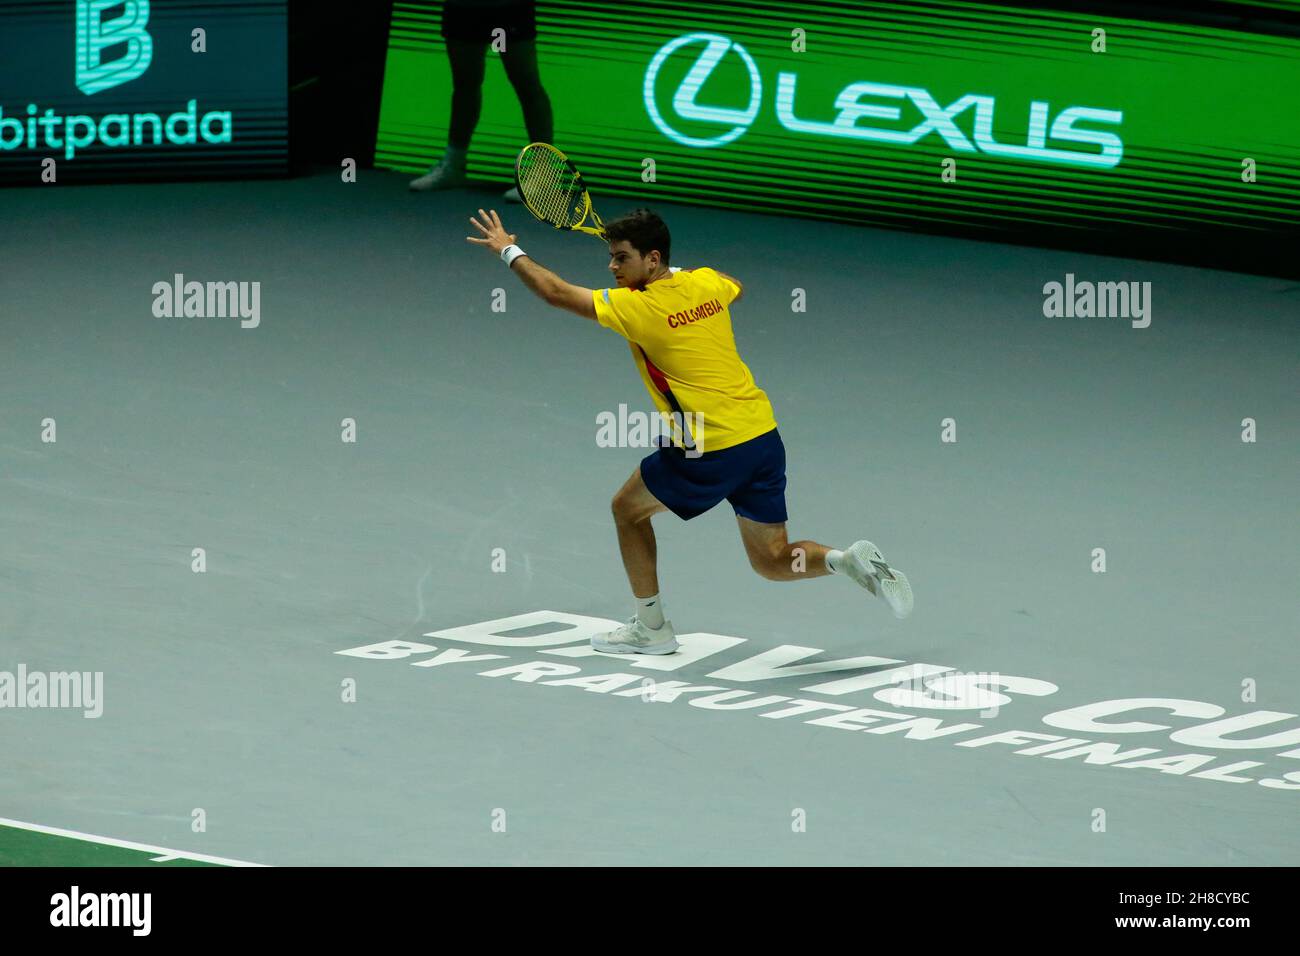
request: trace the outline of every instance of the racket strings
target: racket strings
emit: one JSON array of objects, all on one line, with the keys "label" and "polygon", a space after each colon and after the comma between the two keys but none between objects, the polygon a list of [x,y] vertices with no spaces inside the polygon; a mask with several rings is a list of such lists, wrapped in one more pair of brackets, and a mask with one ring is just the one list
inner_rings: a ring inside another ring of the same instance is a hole
[{"label": "racket strings", "polygon": [[571,226],[579,224],[584,217],[583,189],[577,177],[569,166],[549,155],[524,157],[519,166],[519,187],[523,198],[539,217],[561,226]]}]

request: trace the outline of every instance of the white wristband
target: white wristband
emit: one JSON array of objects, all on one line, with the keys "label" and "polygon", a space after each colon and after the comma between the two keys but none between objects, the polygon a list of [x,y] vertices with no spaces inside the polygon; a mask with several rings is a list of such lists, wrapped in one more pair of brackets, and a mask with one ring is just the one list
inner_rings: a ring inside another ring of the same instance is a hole
[{"label": "white wristband", "polygon": [[502,260],[509,268],[516,259],[527,254],[516,244],[510,244],[502,250],[500,255]]},{"label": "white wristband", "polygon": [[669,271],[674,274],[681,271],[681,267],[669,267]]}]

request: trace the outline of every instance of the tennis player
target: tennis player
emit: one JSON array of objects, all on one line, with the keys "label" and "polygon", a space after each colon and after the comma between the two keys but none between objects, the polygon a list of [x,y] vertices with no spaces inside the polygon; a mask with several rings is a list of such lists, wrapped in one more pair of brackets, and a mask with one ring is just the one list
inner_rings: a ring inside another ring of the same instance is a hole
[{"label": "tennis player", "polygon": [[636,603],[636,615],[615,631],[593,637],[591,646],[606,653],[671,654],[679,648],[672,623],[665,618],[656,569],[656,541],[650,518],[666,510],[686,521],[706,512],[725,499],[732,505],[750,564],[765,579],[784,582],[841,573],[885,601],[898,619],[910,615],[914,602],[907,576],[889,566],[875,545],[863,539],[840,551],[810,540],[787,541],[785,453],[770,402],[736,352],[729,307],[744,294],[739,280],[710,268],[682,269],[670,266],[671,237],[665,222],[651,210],[637,210],[604,226],[615,287],[594,290],[569,283],[528,257],[504,228],[497,213],[481,210],[470,221],[480,234],[466,238],[500,256],[525,285],[545,301],[611,329],[628,341],[636,364],[656,407],[674,425],[672,442],[644,458],[611,501],[622,559]]}]

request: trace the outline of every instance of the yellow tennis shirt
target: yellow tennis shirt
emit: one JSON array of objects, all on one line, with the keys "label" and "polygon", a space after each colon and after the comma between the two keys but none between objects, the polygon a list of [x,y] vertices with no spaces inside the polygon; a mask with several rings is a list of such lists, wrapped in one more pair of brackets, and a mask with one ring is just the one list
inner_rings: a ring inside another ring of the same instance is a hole
[{"label": "yellow tennis shirt", "polygon": [[740,292],[738,286],[708,267],[682,271],[648,284],[643,291],[617,287],[592,291],[597,321],[627,339],[644,382],[659,411],[670,420],[674,412],[683,416],[696,446],[705,453],[731,447],[764,434],[777,427],[771,403],[737,353],[728,306]]}]

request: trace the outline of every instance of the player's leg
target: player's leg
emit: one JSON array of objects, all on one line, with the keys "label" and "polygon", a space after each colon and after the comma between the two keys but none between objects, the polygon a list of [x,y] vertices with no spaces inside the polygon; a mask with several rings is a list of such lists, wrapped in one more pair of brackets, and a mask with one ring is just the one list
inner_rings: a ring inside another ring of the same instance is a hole
[{"label": "player's leg", "polygon": [[620,550],[630,586],[636,599],[647,599],[659,593],[657,574],[657,545],[650,519],[654,514],[667,510],[645,486],[639,466],[614,496],[611,506],[617,532]]},{"label": "player's leg", "polygon": [[770,580],[794,580],[841,572],[873,594],[883,597],[898,618],[907,617],[912,611],[912,593],[906,576],[887,564],[879,550],[869,541],[858,541],[842,552],[811,541],[787,542],[785,493],[786,483],[784,446],[776,429],[744,444],[746,477],[728,497],[737,515],[744,544],[752,566],[759,573]]},{"label": "player's leg", "polygon": [[737,513],[737,519],[743,544],[752,568],[765,579],[777,581],[790,581],[823,576],[833,573],[826,563],[827,554],[834,549],[810,540],[788,541],[786,523],[760,523]]},{"label": "player's leg", "polygon": [[594,635],[591,640],[592,648],[606,653],[663,655],[674,653],[679,647],[671,622],[664,619],[657,578],[657,548],[651,521],[652,516],[667,509],[647,487],[639,466],[615,495],[611,505],[624,567],[636,600],[637,612],[627,623],[610,632]]}]

